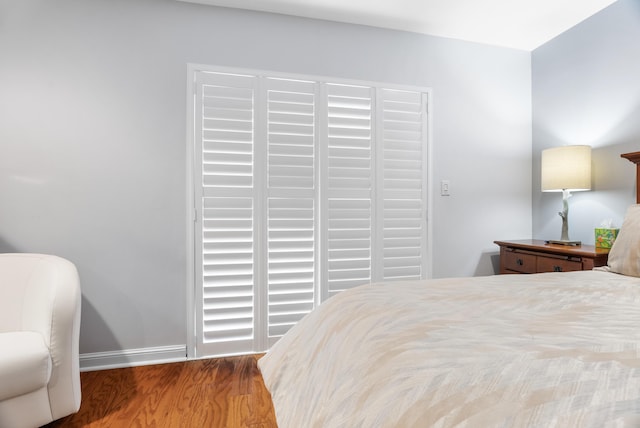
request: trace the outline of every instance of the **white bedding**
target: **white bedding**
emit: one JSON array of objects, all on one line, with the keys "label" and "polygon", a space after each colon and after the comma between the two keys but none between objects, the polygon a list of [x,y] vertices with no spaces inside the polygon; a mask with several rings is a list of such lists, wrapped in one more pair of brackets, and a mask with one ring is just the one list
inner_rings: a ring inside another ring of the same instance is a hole
[{"label": "white bedding", "polygon": [[447,279],[362,286],[334,296],[296,325],[258,363],[272,396],[279,428],[346,427],[567,427],[640,426],[640,279],[608,272],[583,271],[577,272]]}]

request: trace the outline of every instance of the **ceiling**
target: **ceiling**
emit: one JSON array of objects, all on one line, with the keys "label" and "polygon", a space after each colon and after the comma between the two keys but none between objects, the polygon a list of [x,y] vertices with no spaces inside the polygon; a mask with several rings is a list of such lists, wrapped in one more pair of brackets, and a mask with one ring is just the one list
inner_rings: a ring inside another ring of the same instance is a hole
[{"label": "ceiling", "polygon": [[196,3],[269,12],[400,30],[458,39],[531,51],[616,1],[612,0],[180,0]]}]

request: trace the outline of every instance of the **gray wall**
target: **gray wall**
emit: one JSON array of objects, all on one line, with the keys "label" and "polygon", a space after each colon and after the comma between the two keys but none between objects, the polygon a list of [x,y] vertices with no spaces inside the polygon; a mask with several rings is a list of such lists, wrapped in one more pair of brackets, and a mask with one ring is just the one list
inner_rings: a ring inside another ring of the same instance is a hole
[{"label": "gray wall", "polygon": [[[531,236],[531,66],[528,52],[374,28],[204,6],[168,0],[0,0],[0,251],[56,253],[78,264],[84,295],[80,352],[91,353],[186,344],[186,239],[186,100],[187,63],[253,68],[429,87],[433,89],[432,170],[433,273],[434,277],[493,274],[497,250],[492,240]],[[439,180],[451,181],[451,197],[439,197]]]},{"label": "gray wall", "polygon": [[627,160],[620,158],[621,153],[640,151],[640,0],[619,0],[614,4],[534,51],[532,57],[533,109],[533,236],[542,239],[560,239],[561,220],[557,213],[561,208],[561,195],[557,193],[541,193],[540,188],[540,154],[543,149],[560,145],[585,144],[592,146],[593,190],[588,192],[576,192],[569,202],[570,237],[590,244],[594,243],[594,228],[600,225],[603,219],[612,219],[619,227],[627,207],[635,202],[635,166]]}]

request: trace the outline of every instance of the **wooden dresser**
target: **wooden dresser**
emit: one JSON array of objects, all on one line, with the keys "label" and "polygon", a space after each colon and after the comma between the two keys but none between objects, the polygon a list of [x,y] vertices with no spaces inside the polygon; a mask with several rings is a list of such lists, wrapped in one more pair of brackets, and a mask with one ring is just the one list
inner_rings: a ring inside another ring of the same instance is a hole
[{"label": "wooden dresser", "polygon": [[589,245],[571,246],[548,244],[542,240],[514,240],[512,241],[494,241],[500,248],[500,274],[522,273],[527,274],[532,273],[589,270],[607,264],[609,249],[602,249]]}]

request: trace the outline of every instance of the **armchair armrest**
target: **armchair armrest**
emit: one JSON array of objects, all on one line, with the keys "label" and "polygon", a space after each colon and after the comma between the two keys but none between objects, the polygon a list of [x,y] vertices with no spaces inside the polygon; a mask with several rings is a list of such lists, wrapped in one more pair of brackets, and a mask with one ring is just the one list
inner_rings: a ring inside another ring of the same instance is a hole
[{"label": "armchair armrest", "polygon": [[79,368],[79,339],[81,294],[79,277],[75,265],[65,259],[55,256],[36,254],[5,254],[0,256],[5,262],[8,257],[13,269],[21,271],[18,276],[24,279],[20,327],[21,331],[32,331],[40,333],[50,351],[52,365],[51,376],[48,384],[49,400],[53,420],[79,410],[81,395]]}]

